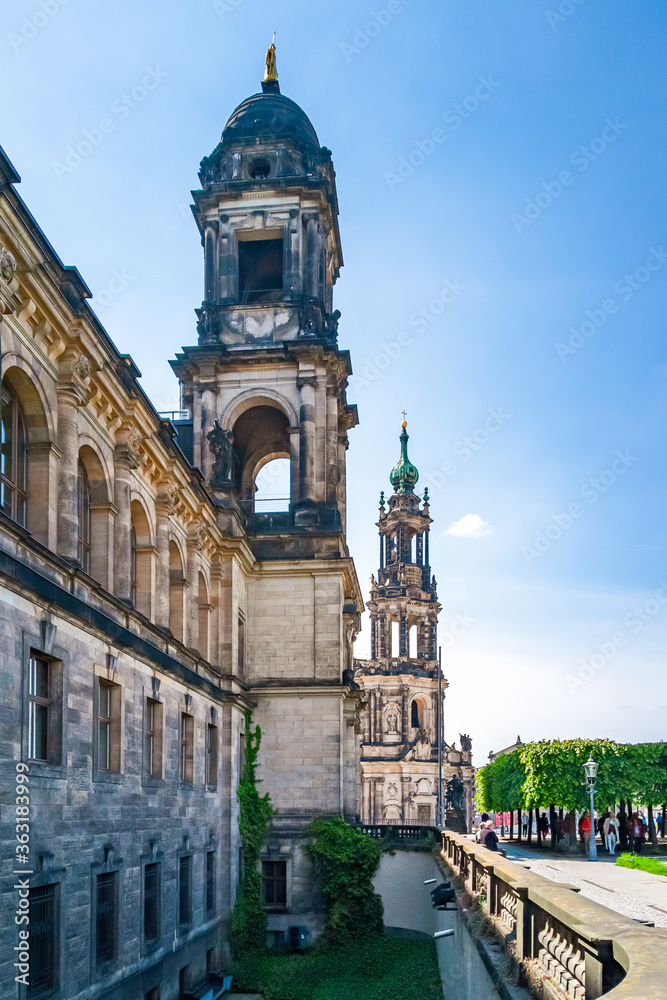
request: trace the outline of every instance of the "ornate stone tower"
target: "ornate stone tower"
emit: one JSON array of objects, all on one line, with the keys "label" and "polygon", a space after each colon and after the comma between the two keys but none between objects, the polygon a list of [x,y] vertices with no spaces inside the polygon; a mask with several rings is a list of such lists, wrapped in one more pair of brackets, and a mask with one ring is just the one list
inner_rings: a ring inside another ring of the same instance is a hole
[{"label": "ornate stone tower", "polygon": [[[316,933],[321,923],[321,901],[313,900],[312,873],[301,846],[313,815],[358,816],[358,739],[355,724],[359,695],[353,688],[351,643],[358,628],[362,597],[345,538],[345,463],[348,430],[357,424],[356,408],[347,404],[345,389],[351,371],[348,352],[338,349],[338,312],[332,312],[333,287],[342,264],[335,177],[330,150],[322,146],[304,110],[280,92],[272,45],[262,90],[242,102],[229,118],[216,149],[202,161],[193,210],[204,248],[204,299],[198,311],[198,345],[184,348],[173,363],[190,418],[177,423],[178,440],[199,468],[206,488],[217,504],[218,524],[229,539],[229,558],[219,566],[227,594],[220,609],[220,628],[228,637],[226,673],[254,702],[253,722],[261,725],[260,777],[278,811],[265,855],[271,874],[269,927],[277,942],[289,926],[304,925]],[[273,459],[289,460],[290,497],[287,510],[258,510],[255,497],[257,474]]]},{"label": "ornate stone tower", "polygon": [[[389,478],[394,491],[387,504],[381,492],[379,521],[380,561],[377,581],[372,576],[370,599],[367,604],[371,619],[371,659],[356,662],[355,678],[364,694],[365,709],[362,715],[362,820],[368,824],[433,825],[437,820],[438,772],[438,750],[442,705],[438,698],[437,619],[440,607],[429,555],[430,518],[428,491],[424,491],[423,500],[413,491],[420,475],[407,456],[408,436],[404,420],[400,437],[401,455]],[[459,809],[464,817],[474,778],[470,760],[470,744],[466,739],[466,751],[443,745],[443,797],[451,812]],[[448,683],[442,678],[442,696]]]}]

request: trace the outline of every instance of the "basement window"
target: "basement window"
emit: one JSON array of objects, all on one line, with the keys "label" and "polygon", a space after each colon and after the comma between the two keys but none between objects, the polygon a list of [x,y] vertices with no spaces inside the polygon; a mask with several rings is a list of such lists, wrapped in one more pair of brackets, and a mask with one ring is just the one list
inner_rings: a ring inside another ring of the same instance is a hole
[{"label": "basement window", "polygon": [[270,235],[266,229],[257,234],[239,235],[238,251],[239,271],[239,294],[241,303],[246,304],[277,301],[283,290],[283,245],[282,234],[278,231]]}]

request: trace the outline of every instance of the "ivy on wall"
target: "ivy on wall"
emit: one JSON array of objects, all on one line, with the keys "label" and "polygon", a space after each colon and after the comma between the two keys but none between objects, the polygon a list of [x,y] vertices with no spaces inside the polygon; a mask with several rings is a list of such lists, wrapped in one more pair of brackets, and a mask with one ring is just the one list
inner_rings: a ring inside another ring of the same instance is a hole
[{"label": "ivy on wall", "polygon": [[382,844],[347,824],[340,816],[329,819],[315,819],[310,828],[315,839],[305,847],[321,880],[327,907],[324,935],[325,943],[337,947],[345,945],[354,939],[383,934],[383,906],[381,898],[374,890],[372,879],[378,869],[382,852]]},{"label": "ivy on wall", "polygon": [[260,797],[257,788],[257,758],[261,742],[261,730],[259,726],[251,730],[252,714],[248,710],[245,714],[245,762],[237,793],[239,804],[239,829],[243,852],[243,868],[237,888],[236,899],[231,917],[231,942],[234,955],[241,955],[248,951],[264,949],[267,919],[261,900],[261,874],[259,868],[259,857],[275,812],[268,793]]}]

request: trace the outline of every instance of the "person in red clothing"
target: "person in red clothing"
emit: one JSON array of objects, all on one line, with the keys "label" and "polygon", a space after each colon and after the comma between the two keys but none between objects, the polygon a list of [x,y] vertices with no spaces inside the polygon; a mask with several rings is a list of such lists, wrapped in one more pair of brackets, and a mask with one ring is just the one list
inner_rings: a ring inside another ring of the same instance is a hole
[{"label": "person in red clothing", "polygon": [[588,853],[592,828],[590,812],[585,812],[580,819],[579,828],[579,832],[583,848],[585,853]]},{"label": "person in red clothing", "polygon": [[643,821],[640,817],[638,813],[633,813],[630,822],[630,833],[633,844],[633,849],[636,854],[640,854],[641,852],[645,834]]}]

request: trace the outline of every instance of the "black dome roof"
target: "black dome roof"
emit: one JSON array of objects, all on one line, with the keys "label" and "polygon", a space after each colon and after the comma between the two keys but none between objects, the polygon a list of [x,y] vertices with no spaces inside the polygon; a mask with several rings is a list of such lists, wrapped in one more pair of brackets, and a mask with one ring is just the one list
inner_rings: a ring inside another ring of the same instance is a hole
[{"label": "black dome roof", "polygon": [[276,87],[248,97],[234,110],[222,132],[222,143],[257,139],[293,138],[303,145],[316,149],[320,146],[314,127],[305,113],[295,102],[281,94]]}]

